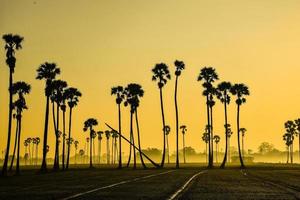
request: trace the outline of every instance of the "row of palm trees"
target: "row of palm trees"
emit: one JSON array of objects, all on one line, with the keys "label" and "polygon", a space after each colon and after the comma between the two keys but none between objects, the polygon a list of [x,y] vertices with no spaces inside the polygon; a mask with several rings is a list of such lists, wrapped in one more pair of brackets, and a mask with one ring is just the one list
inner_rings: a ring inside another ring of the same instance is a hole
[{"label": "row of palm trees", "polygon": [[[293,163],[294,142],[295,137],[298,136],[299,140],[299,150],[300,148],[300,118],[293,120],[289,120],[284,123],[285,132],[283,135],[283,139],[285,143],[287,150],[287,163]],[[300,150],[299,152],[299,159],[300,157]]]}]

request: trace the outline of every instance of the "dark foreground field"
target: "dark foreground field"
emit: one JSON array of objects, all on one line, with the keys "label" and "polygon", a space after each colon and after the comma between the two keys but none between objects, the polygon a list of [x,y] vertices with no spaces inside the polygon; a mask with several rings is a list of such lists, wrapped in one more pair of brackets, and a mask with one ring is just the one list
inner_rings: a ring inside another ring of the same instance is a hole
[{"label": "dark foreground field", "polygon": [[164,169],[149,169],[145,170],[141,169],[136,170],[126,169],[121,170],[104,168],[86,169],[83,166],[72,169],[66,172],[50,172],[46,174],[39,174],[36,170],[28,169],[24,170],[21,176],[0,177],[0,199],[171,199],[277,199],[300,199],[300,167],[294,167],[282,165],[258,165],[248,166],[246,170],[241,170],[237,167],[232,166],[224,170],[216,168],[208,170],[203,166],[188,164],[177,170],[171,167]]}]

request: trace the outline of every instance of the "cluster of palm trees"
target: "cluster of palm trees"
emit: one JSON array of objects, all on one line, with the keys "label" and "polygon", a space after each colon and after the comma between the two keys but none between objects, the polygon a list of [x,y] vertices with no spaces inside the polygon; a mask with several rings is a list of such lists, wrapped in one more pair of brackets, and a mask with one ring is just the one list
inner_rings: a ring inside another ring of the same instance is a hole
[{"label": "cluster of palm trees", "polygon": [[[295,137],[298,136],[299,140],[299,149],[300,147],[300,117],[299,119],[293,120],[289,120],[284,123],[285,130],[285,134],[283,135],[283,139],[286,145],[287,151],[287,163],[293,163],[294,141]],[[299,159],[300,157],[300,150],[299,152]]]},{"label": "cluster of palm trees", "polygon": [[[38,161],[38,146],[40,142],[40,138],[38,137],[30,138],[29,136],[28,138],[24,140],[25,154],[24,159],[25,157],[25,164],[27,163],[27,159],[29,159],[29,161],[30,165],[34,164],[37,165]],[[14,158],[15,154],[16,144],[17,140],[15,138],[15,143],[14,147],[12,161],[11,159],[11,164],[9,170],[11,171],[13,167]],[[28,151],[27,153],[27,149],[28,147]],[[32,148],[31,146],[32,143]]]}]

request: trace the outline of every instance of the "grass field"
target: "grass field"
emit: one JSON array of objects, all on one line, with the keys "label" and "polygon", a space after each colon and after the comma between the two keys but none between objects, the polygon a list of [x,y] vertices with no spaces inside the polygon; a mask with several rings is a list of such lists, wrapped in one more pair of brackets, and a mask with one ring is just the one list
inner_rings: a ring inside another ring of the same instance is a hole
[{"label": "grass field", "polygon": [[[163,169],[140,169],[134,170],[130,168],[120,170],[102,166],[87,170],[86,166],[77,166],[65,172],[49,172],[45,174],[40,174],[37,169],[23,169],[22,174],[19,176],[0,177],[0,199],[89,199],[170,199],[173,195],[173,199],[300,199],[300,168],[298,165],[292,166],[268,164],[260,164],[248,166],[245,170],[241,170],[236,166],[230,166],[224,170],[216,168],[207,170],[205,166],[194,164],[188,164],[176,171],[171,164]],[[199,172],[201,172],[198,176],[192,177]],[[178,192],[181,187],[183,190]],[[190,181],[188,185],[186,181]],[[182,187],[186,184],[185,188]]]}]

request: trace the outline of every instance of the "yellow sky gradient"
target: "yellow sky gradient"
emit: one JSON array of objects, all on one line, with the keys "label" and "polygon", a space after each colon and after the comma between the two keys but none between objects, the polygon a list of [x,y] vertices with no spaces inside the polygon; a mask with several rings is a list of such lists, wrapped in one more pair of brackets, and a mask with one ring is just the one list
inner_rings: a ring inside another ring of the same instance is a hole
[{"label": "yellow sky gradient", "polygon": [[[163,62],[168,64],[174,78],[174,67],[173,63],[175,59],[183,60],[187,66],[179,80],[179,95],[180,123],[187,125],[186,145],[194,147],[198,152],[206,148],[201,138],[206,121],[205,98],[201,96],[202,90],[201,84],[195,80],[202,66],[215,66],[221,80],[246,83],[249,87],[251,95],[241,109],[241,126],[248,129],[245,146],[256,151],[259,144],[264,141],[272,142],[279,149],[284,150],[282,138],[284,131],[283,124],[286,120],[300,117],[300,91],[299,87],[300,61],[300,0],[254,0],[250,1],[230,0],[201,1],[197,0],[154,0],[150,1],[132,0],[99,1],[93,0],[18,0],[0,0],[0,34],[15,33],[22,35],[25,39],[22,50],[16,53],[17,60],[16,71],[14,75],[15,80],[24,80],[32,85],[32,92],[27,98],[29,110],[24,112],[22,138],[37,136],[42,138],[45,112],[44,82],[35,80],[37,66],[46,61],[56,62],[63,72],[58,78],[67,81],[70,86],[78,87],[83,94],[78,106],[74,111],[73,137],[80,141],[79,148],[83,148],[84,140],[88,135],[82,131],[83,121],[89,117],[96,117],[100,123],[96,130],[105,130],[105,121],[117,128],[117,109],[114,98],[110,96],[110,87],[117,85],[125,85],[132,82],[140,83],[146,91],[139,110],[142,141],[142,147],[162,147],[162,129],[158,89],[156,83],[151,81],[151,70],[156,63]],[[5,63],[4,41],[1,41],[0,62],[0,150],[4,149],[7,135],[8,91],[8,68]],[[173,99],[174,79],[171,79],[164,89],[166,121],[171,127],[170,140],[170,151],[175,151],[175,111]],[[215,117],[215,132],[221,136],[221,148],[224,148],[223,106],[218,102],[214,109]],[[232,144],[236,147],[236,105],[232,103],[229,109],[229,121],[233,126]],[[129,114],[128,108],[123,108],[123,125],[126,137],[128,136]],[[52,121],[50,121],[49,141],[50,145],[50,155],[54,154],[54,137]],[[128,152],[128,147],[124,145],[124,151]]]}]

